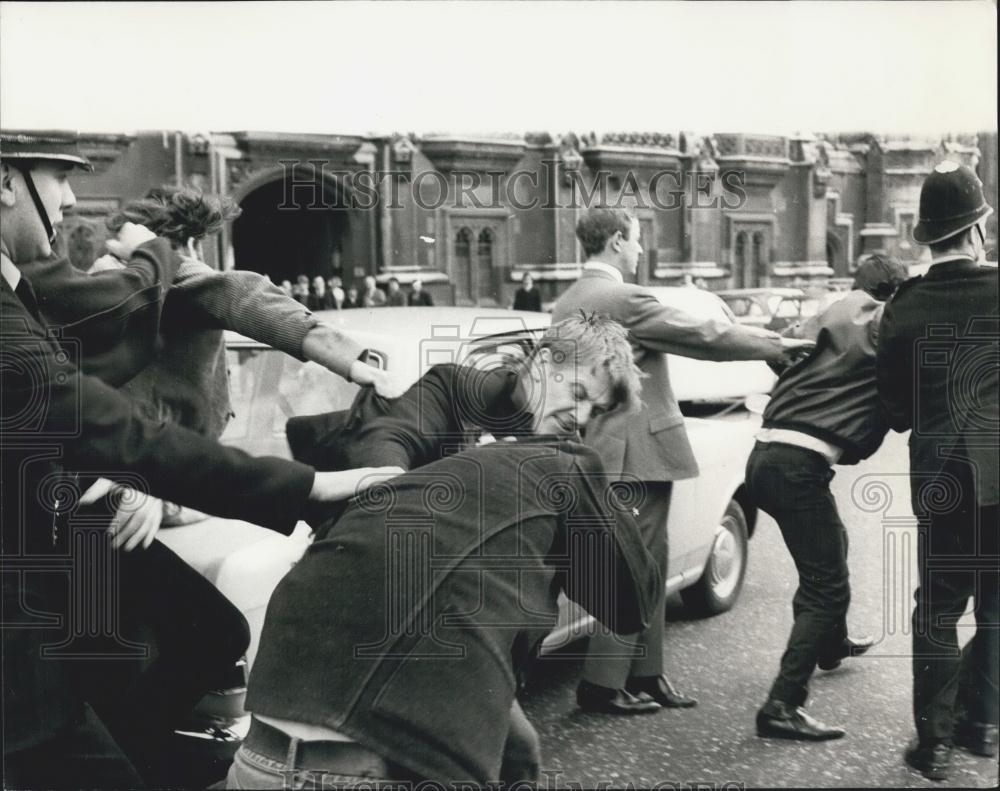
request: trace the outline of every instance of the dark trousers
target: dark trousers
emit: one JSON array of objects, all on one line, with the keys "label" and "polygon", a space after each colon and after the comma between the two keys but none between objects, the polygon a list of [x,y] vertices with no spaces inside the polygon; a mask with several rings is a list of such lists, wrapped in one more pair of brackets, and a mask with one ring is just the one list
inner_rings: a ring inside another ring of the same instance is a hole
[{"label": "dark trousers", "polygon": [[249,646],[249,626],[240,611],[213,585],[162,543],[155,540],[148,549],[119,553],[119,602],[124,638],[142,641],[143,635],[152,635],[155,652],[152,663],[108,658],[73,662],[70,668],[82,695],[96,711],[142,775],[152,783],[169,782],[170,758],[168,748],[174,729],[208,691],[219,684]]},{"label": "dark trousers", "polygon": [[[621,689],[629,677],[661,675],[663,671],[663,654],[665,598],[662,592],[649,625],[643,632],[630,635],[616,635],[598,623],[596,633],[590,637],[587,657],[583,670],[583,680],[608,688]],[[659,565],[663,580],[667,580],[668,560],[668,542],[666,525],[673,482],[644,482],[639,484],[617,484],[623,487],[623,504],[636,503],[639,513],[637,520],[645,545]]]},{"label": "dark trousers", "polygon": [[[913,616],[913,639],[914,717],[919,738],[923,743],[950,740],[956,716],[983,723],[998,724],[1000,659],[1000,614],[998,568],[998,506],[980,506],[976,503],[975,484],[968,464],[957,460],[949,463],[944,472],[956,485],[957,499],[942,505],[948,512],[924,514],[920,528],[919,579]],[[956,621],[964,612],[972,596],[977,630],[963,650],[959,651]],[[914,480],[915,487],[927,482]],[[928,496],[925,501],[931,504],[935,498]]]},{"label": "dark trousers", "polygon": [[79,720],[55,737],[32,748],[5,755],[3,776],[5,788],[111,788],[131,789],[143,787],[143,780],[121,750],[104,725],[90,707],[86,705]]},{"label": "dark trousers", "polygon": [[798,572],[799,584],[793,599],[794,624],[769,696],[793,706],[803,706],[808,696],[808,683],[819,657],[847,638],[846,615],[851,600],[847,561],[848,542],[847,534],[829,487],[834,474],[825,458],[816,452],[790,445],[757,442],[748,460],[746,480],[750,495],[759,507],[775,519]]},{"label": "dark trousers", "polygon": [[[77,633],[86,632],[87,620],[103,607],[117,607],[120,627],[114,635],[89,636],[75,642],[80,650],[85,649],[90,658],[32,660],[58,663],[75,696],[93,708],[81,729],[61,734],[26,752],[28,757],[15,757],[15,766],[22,766],[25,787],[44,786],[51,765],[69,763],[78,767],[74,785],[81,787],[113,786],[126,770],[138,773],[151,785],[169,785],[177,767],[170,754],[172,731],[207,691],[218,685],[249,645],[249,628],[244,617],[214,586],[158,540],[147,549],[117,553],[117,600],[79,603],[62,613]],[[122,642],[150,646],[152,660],[126,656]],[[86,750],[94,747],[93,761],[86,760]],[[33,768],[43,771],[36,779]],[[110,757],[117,748],[117,762]],[[64,601],[70,602],[68,589]]]}]

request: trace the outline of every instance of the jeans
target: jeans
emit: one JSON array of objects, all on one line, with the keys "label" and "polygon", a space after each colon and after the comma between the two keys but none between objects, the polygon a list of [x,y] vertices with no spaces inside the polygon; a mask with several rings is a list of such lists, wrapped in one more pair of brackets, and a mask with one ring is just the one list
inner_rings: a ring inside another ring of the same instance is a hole
[{"label": "jeans", "polygon": [[[998,724],[1000,660],[1000,624],[998,534],[998,506],[980,506],[976,504],[975,485],[968,463],[952,459],[943,472],[957,482],[958,500],[942,507],[947,512],[923,514],[920,527],[919,586],[915,593],[912,642],[914,691],[913,706],[917,732],[922,743],[950,740],[956,716],[980,723]],[[956,622],[964,612],[971,596],[975,602],[976,633],[959,652]]]},{"label": "jeans", "polygon": [[[266,756],[241,745],[236,755],[226,780],[226,789],[303,789],[307,791],[331,788],[360,788],[409,788],[414,784],[403,781],[344,775],[333,773],[302,770],[291,766],[288,761]],[[541,756],[540,742],[537,733],[516,700],[510,710],[510,725],[504,749],[500,779],[504,784],[511,785],[519,781],[534,783],[539,779]]]},{"label": "jeans", "polygon": [[747,463],[746,481],[750,495],[758,506],[775,519],[798,572],[799,585],[793,599],[794,624],[769,696],[792,706],[803,706],[808,696],[808,684],[819,657],[834,651],[847,637],[846,614],[851,600],[847,562],[848,538],[829,487],[834,474],[826,460],[819,453],[792,445],[757,442]]},{"label": "jeans", "polygon": [[100,720],[89,706],[85,706],[80,720],[57,736],[29,749],[5,755],[3,778],[5,788],[28,788],[77,789],[86,787],[135,789],[144,787],[142,779]]}]

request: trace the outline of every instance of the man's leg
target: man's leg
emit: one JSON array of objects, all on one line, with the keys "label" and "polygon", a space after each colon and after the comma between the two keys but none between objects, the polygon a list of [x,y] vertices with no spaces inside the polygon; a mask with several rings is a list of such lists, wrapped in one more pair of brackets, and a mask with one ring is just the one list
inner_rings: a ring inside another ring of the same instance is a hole
[{"label": "man's leg", "polygon": [[[928,745],[950,741],[952,737],[954,713],[962,667],[962,656],[959,651],[956,623],[965,611],[970,598],[976,591],[976,570],[970,562],[974,524],[977,517],[974,488],[969,488],[956,506],[946,514],[929,514],[919,557],[919,584],[914,596],[916,604],[913,614],[913,635],[912,640],[914,691],[913,706],[915,722],[920,745]],[[959,476],[959,491],[964,491],[964,484],[969,482],[960,465],[951,464],[947,472]],[[970,651],[978,655],[981,650],[973,646]],[[979,661],[973,661],[969,667],[976,667]]]},{"label": "man's leg", "polygon": [[[599,632],[591,637],[582,676],[584,681],[609,689],[623,689],[631,675],[658,675],[662,673],[664,600],[661,596],[649,627],[644,632],[627,635],[616,635],[598,626]],[[637,521],[644,543],[654,558],[659,562],[662,578],[666,581],[668,564],[668,546],[666,523],[672,486],[669,481],[637,484],[622,483],[617,485],[628,489],[627,501],[639,503]],[[636,668],[649,669],[648,673],[636,673]]]},{"label": "man's leg", "polygon": [[132,633],[141,625],[152,632],[158,653],[153,663],[140,673],[133,663],[90,661],[79,663],[78,675],[82,695],[93,705],[135,765],[151,781],[169,782],[176,767],[169,754],[173,729],[241,657],[249,642],[249,628],[241,613],[209,582],[158,540],[147,549],[121,554],[119,584],[124,627]]},{"label": "man's leg", "polygon": [[143,780],[93,710],[87,705],[80,721],[58,736],[32,748],[4,756],[4,788],[144,788]]},{"label": "man's leg", "polygon": [[510,725],[504,749],[500,780],[509,785],[519,781],[538,782],[541,758],[541,747],[538,734],[515,699],[510,712]]},{"label": "man's leg", "polygon": [[758,735],[807,740],[835,739],[844,735],[842,730],[825,726],[799,710],[808,698],[808,684],[819,657],[847,640],[846,617],[850,596],[846,558],[846,532],[829,488],[833,472],[821,456],[811,451],[778,443],[758,443],[748,460],[747,479],[750,494],[760,508],[775,518],[798,572],[799,584],[793,599],[793,626],[767,701],[757,714]]}]

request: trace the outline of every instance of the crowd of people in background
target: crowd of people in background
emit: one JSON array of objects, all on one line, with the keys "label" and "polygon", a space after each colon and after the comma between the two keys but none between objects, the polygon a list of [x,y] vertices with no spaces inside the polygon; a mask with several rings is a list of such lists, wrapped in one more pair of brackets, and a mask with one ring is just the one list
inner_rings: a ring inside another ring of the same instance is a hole
[{"label": "crowd of people in background", "polygon": [[419,278],[412,281],[409,292],[403,290],[398,278],[392,277],[387,281],[385,292],[379,288],[375,278],[371,276],[364,277],[363,290],[359,295],[357,286],[352,285],[345,289],[342,278],[338,276],[325,277],[318,275],[310,280],[306,274],[299,274],[294,284],[286,279],[280,282],[279,287],[283,292],[312,311],[356,308],[421,306],[428,307],[435,305],[431,295],[423,289],[423,283]]}]

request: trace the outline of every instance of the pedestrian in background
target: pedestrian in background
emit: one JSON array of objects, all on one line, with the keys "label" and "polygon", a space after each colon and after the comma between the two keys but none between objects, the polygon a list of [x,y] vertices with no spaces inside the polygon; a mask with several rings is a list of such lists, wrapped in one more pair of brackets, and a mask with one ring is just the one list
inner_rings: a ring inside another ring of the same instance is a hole
[{"label": "pedestrian in background", "polygon": [[908,276],[906,267],[896,260],[874,254],[859,265],[851,293],[822,313],[786,331],[785,335],[817,341],[813,352],[781,373],[763,415],[763,424],[747,464],[746,480],[749,494],[758,507],[775,518],[798,572],[799,582],[793,601],[794,624],[780,663],[780,671],[756,720],[758,736],[816,741],[843,737],[844,731],[813,719],[803,709],[808,696],[808,683],[816,666],[828,671],[840,665],[842,659],[864,653],[874,644],[872,638],[849,638],[846,617],[851,597],[847,562],[848,536],[829,486],[835,464],[854,465],[878,450],[889,428],[876,388],[875,362],[877,331],[885,301]]},{"label": "pedestrian in background", "polygon": [[417,306],[430,307],[434,305],[431,295],[423,289],[423,282],[418,278],[413,281],[411,285],[411,291],[407,300],[409,306]]},{"label": "pedestrian in background", "polygon": [[313,278],[311,291],[307,303],[307,307],[312,311],[318,311],[332,309],[334,304],[332,295],[327,291],[325,278],[318,275]]},{"label": "pedestrian in background", "polygon": [[[907,281],[884,310],[878,343],[878,387],[894,430],[911,432],[909,442],[911,497],[920,535],[912,637],[913,673],[913,711],[918,738],[906,749],[905,760],[926,777],[939,781],[948,777],[953,744],[992,759],[997,755],[1000,663],[1000,550],[998,546],[998,460],[1000,449],[998,400],[1000,359],[997,267],[985,265],[985,220],[993,211],[985,199],[981,182],[970,168],[945,160],[925,179],[920,194],[918,223],[913,230],[914,241],[930,246],[932,261],[926,274]],[[961,652],[955,623],[965,611],[970,597],[974,600],[975,632]]]},{"label": "pedestrian in background", "polygon": [[513,310],[519,310],[541,312],[541,300],[539,291],[534,286],[533,279],[530,273],[524,273],[521,280],[521,286],[516,290],[513,306]]},{"label": "pedestrian in background", "polygon": [[386,302],[386,296],[384,292],[378,288],[375,278],[369,275],[364,278],[364,291],[360,296],[360,305],[368,308],[385,306]]},{"label": "pedestrian in background", "polygon": [[399,282],[397,278],[391,277],[388,282],[388,290],[386,302],[387,306],[392,307],[403,307],[407,305],[406,295],[401,291]]},{"label": "pedestrian in background", "polygon": [[343,307],[346,309],[349,308],[356,308],[361,307],[361,303],[357,287],[353,286],[348,287]]}]

